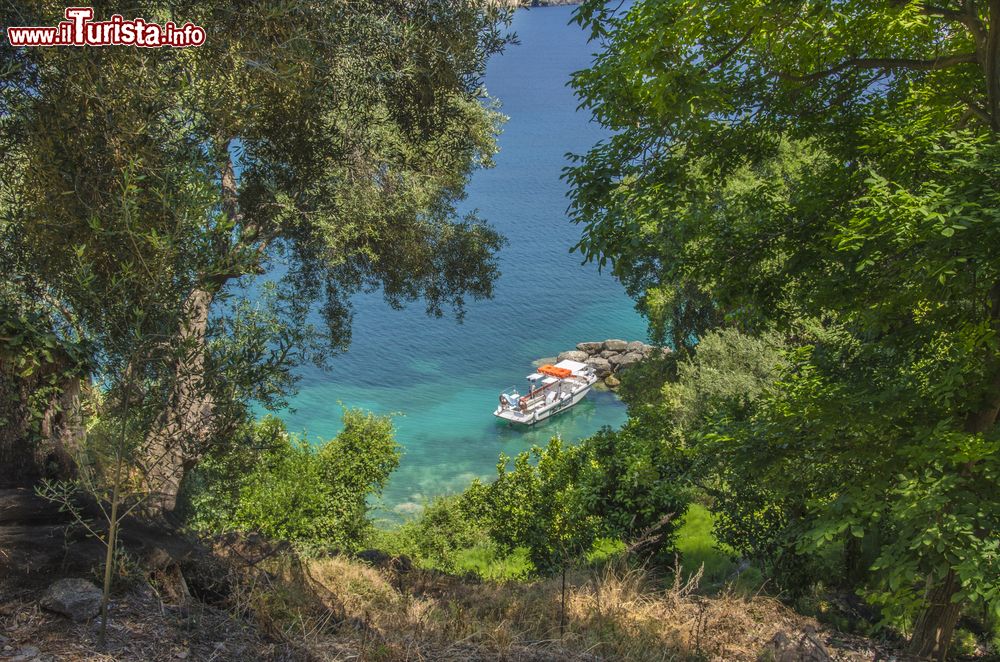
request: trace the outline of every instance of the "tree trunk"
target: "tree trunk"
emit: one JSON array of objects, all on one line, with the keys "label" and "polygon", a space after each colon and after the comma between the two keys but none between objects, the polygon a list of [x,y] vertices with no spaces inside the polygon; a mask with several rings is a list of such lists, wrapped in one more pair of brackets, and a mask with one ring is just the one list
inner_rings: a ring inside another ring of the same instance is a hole
[{"label": "tree trunk", "polygon": [[0,356],[0,487],[32,486],[41,478],[65,479],[72,477],[74,470],[74,455],[85,433],[81,408],[82,378],[73,371],[70,361],[57,353],[54,362],[41,365],[31,375],[21,376],[10,357]]},{"label": "tree trunk", "polygon": [[987,80],[987,98],[988,110],[991,121],[991,128],[994,133],[1000,132],[1000,0],[990,0],[988,14],[988,25],[986,50],[985,73]]},{"label": "tree trunk", "polygon": [[954,631],[962,607],[952,599],[959,589],[959,583],[954,571],[949,571],[948,575],[941,581],[930,587],[927,593],[927,605],[915,624],[909,647],[909,653],[921,659],[942,661],[946,659]]},{"label": "tree trunk", "polygon": [[184,472],[198,461],[212,434],[214,402],[205,385],[206,339],[209,311],[214,295],[207,288],[196,288],[188,295],[178,333],[181,355],[177,358],[171,395],[159,423],[146,439],[144,468],[153,514],[164,514],[174,510]]},{"label": "tree trunk", "polygon": [[[956,623],[961,611],[961,604],[953,603],[953,598],[961,586],[953,568],[948,573],[942,581],[929,587],[926,598],[927,604],[917,620],[909,648],[912,654],[924,659],[945,660]],[[982,397],[965,417],[964,432],[971,434],[987,433],[993,429],[1000,414],[1000,356],[987,356],[988,374],[992,374],[985,388]],[[989,296],[991,326],[1000,335],[1000,280],[992,286]],[[971,462],[962,469],[962,475],[969,476],[975,467]],[[1000,22],[1000,0],[992,4],[997,12],[995,19]]]}]

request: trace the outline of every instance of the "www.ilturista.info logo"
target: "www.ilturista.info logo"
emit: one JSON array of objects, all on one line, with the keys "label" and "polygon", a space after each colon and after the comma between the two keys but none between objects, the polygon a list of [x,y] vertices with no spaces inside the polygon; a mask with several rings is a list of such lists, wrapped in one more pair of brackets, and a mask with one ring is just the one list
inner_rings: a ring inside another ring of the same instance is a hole
[{"label": "www.ilturista.info logo", "polygon": [[188,22],[178,27],[172,20],[162,25],[139,18],[125,20],[121,15],[115,14],[107,21],[92,21],[94,10],[90,7],[68,7],[65,11],[66,20],[53,27],[7,27],[7,35],[12,46],[101,46],[122,45],[148,48],[171,47],[180,48],[203,45],[206,35],[204,28]]}]

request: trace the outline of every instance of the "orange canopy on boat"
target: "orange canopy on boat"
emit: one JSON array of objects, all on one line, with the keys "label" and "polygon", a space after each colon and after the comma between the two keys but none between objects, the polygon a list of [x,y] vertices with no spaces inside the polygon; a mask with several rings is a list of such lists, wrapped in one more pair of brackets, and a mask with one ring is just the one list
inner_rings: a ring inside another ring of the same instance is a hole
[{"label": "orange canopy on boat", "polygon": [[565,368],[561,368],[551,365],[544,365],[537,369],[539,373],[563,379],[570,377],[572,375],[572,371]]}]

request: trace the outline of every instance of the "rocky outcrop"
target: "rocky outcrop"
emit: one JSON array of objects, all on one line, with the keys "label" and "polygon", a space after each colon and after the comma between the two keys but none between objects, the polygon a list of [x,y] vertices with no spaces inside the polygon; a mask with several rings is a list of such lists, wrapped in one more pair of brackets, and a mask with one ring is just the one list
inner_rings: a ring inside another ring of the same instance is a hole
[{"label": "rocky outcrop", "polygon": [[586,358],[585,363],[593,367],[595,372],[598,377],[603,379],[612,373],[612,366],[608,360],[599,356]]},{"label": "rocky outcrop", "polygon": [[610,389],[616,389],[620,384],[619,376],[621,372],[657,353],[667,354],[671,351],[667,348],[660,348],[638,341],[628,341],[620,339],[609,339],[602,341],[590,341],[577,343],[575,350],[564,351],[558,355],[557,361],[568,360],[578,361],[593,366],[595,373]]},{"label": "rocky outcrop", "polygon": [[583,343],[578,343],[576,347],[578,351],[584,352],[588,354],[588,355],[593,354],[600,352],[603,348],[603,342],[581,342]]},{"label": "rocky outcrop", "polygon": [[629,344],[627,341],[618,339],[611,339],[603,341],[603,350],[613,352],[621,352],[627,350]]},{"label": "rocky outcrop", "polygon": [[586,352],[577,350],[572,350],[570,351],[562,352],[557,357],[557,361],[570,360],[580,362],[584,362],[590,357]]},{"label": "rocky outcrop", "polygon": [[644,359],[644,355],[637,352],[624,352],[615,354],[609,357],[608,360],[615,370],[622,369],[630,366]]}]

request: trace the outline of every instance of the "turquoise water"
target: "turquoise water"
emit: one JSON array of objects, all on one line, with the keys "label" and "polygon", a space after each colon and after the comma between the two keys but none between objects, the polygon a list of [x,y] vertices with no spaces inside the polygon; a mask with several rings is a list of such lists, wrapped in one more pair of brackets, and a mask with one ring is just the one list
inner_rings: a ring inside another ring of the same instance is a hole
[{"label": "turquoise water", "polygon": [[577,26],[569,26],[571,7],[519,10],[513,27],[522,42],[491,62],[486,80],[491,95],[500,99],[507,117],[495,168],[474,175],[465,209],[475,209],[509,238],[501,259],[502,274],[493,300],[471,303],[462,325],[451,318],[429,319],[418,302],[403,311],[392,311],[378,295],[359,296],[355,301],[354,340],[348,353],[333,360],[332,371],[304,370],[300,391],[282,415],[290,430],[307,433],[312,438],[331,438],[340,428],[341,405],[396,414],[397,439],[405,449],[403,459],[384,495],[380,510],[389,517],[414,512],[424,500],[434,495],[461,490],[474,476],[493,477],[499,453],[513,455],[558,434],[568,441],[580,440],[606,425],[617,426],[626,420],[624,407],[611,392],[593,392],[577,407],[528,431],[508,427],[491,416],[500,390],[513,385],[522,386],[534,360],[572,348],[577,342],[609,338],[646,339],[646,326],[618,283],[568,252],[581,231],[567,220],[566,184],[559,178],[568,152],[582,153],[605,135],[584,112],[576,112],[577,102],[567,84],[570,72],[586,67],[593,49]]}]

